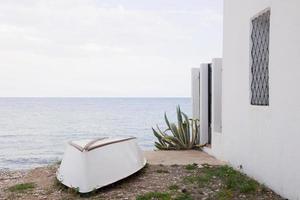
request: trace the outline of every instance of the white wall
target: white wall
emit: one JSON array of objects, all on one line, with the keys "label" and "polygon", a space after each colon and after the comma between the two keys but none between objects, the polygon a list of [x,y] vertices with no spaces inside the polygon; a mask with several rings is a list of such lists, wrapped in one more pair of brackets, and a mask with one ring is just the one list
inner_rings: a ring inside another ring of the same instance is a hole
[{"label": "white wall", "polygon": [[192,111],[192,115],[194,119],[200,119],[200,68],[192,68],[191,73],[191,84],[192,92],[191,90],[192,96],[192,107],[193,107]]},{"label": "white wall", "polygon": [[[300,0],[224,0],[224,34],[222,96],[222,133],[218,133],[218,143],[222,150],[214,151],[214,145],[212,145],[214,155],[229,162],[235,167],[242,164],[244,172],[270,187],[276,192],[289,199],[300,199],[300,73]],[[249,84],[250,68],[249,58],[250,34],[250,20],[254,15],[269,7],[271,7],[269,81],[270,106],[251,106],[249,98],[250,92]]]},{"label": "white wall", "polygon": [[212,131],[217,132],[222,132],[222,119],[221,114],[222,116],[222,59],[220,58],[214,58],[212,61],[212,108]]},{"label": "white wall", "polygon": [[208,99],[208,70],[209,64],[207,63],[205,64],[201,64],[200,67],[200,144],[203,145],[208,143]]},{"label": "white wall", "polygon": [[222,133],[222,69],[222,59],[218,58],[214,58],[212,61],[212,131],[211,148],[204,148],[204,150],[208,153],[218,157],[219,159],[223,159],[223,143],[222,138],[223,134]]}]

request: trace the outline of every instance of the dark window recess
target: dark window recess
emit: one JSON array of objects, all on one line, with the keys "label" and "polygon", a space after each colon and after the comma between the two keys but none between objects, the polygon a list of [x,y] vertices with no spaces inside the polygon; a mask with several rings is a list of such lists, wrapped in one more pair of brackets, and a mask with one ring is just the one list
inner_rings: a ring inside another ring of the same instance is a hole
[{"label": "dark window recess", "polygon": [[251,105],[269,105],[269,44],[270,22],[270,11],[267,11],[252,20],[251,44]]},{"label": "dark window recess", "polygon": [[208,66],[208,144],[211,144],[211,139],[212,139],[211,135],[212,131],[212,67],[210,63]]}]

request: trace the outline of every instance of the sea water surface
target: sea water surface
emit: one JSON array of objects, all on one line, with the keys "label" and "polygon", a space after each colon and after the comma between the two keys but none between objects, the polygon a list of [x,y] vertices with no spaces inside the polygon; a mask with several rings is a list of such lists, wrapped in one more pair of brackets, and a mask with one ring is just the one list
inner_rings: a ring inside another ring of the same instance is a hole
[{"label": "sea water surface", "polygon": [[67,142],[71,140],[76,140],[86,138],[94,138],[104,136],[136,136],[140,146],[144,149],[154,149],[153,144],[155,140],[150,127],[158,125],[165,127],[163,115],[166,111],[171,120],[176,120],[176,106],[180,105],[182,110],[190,116],[191,110],[191,98],[0,98],[0,169],[26,169],[46,165],[61,159]]}]

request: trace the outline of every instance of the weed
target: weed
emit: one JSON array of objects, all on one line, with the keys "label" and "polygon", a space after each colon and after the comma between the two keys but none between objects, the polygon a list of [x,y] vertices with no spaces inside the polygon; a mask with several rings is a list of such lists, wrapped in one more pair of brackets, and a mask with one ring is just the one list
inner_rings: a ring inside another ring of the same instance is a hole
[{"label": "weed", "polygon": [[219,191],[216,195],[217,199],[220,200],[229,200],[233,198],[233,194],[231,190],[225,189],[223,189]]},{"label": "weed", "polygon": [[227,166],[222,166],[224,167],[219,167],[219,170],[217,170],[217,174],[216,175],[220,177],[223,181],[224,182],[227,189],[231,189],[235,191],[240,191],[238,192],[245,193],[254,192],[258,189],[259,185],[256,181],[237,171],[232,168]]},{"label": "weed", "polygon": [[159,200],[171,200],[171,195],[168,193],[162,192],[164,193],[160,192],[149,192],[143,195],[138,195],[136,198],[136,200],[150,200],[154,199]]},{"label": "weed", "polygon": [[193,164],[189,164],[185,166],[185,169],[188,170],[194,170],[198,168],[198,164],[194,163]]},{"label": "weed", "polygon": [[31,182],[29,183],[23,183],[17,184],[8,188],[9,191],[14,192],[22,192],[28,190],[34,189],[35,188],[35,184]]},{"label": "weed", "polygon": [[169,190],[178,190],[179,188],[179,186],[175,184],[169,186]]},{"label": "weed", "polygon": [[205,166],[201,169],[201,173],[200,175],[196,175],[185,177],[185,181],[189,182],[190,183],[196,183],[200,186],[203,186],[211,181],[216,178],[219,178],[225,186],[225,188],[229,189],[233,191],[237,191],[243,193],[255,192],[259,187],[259,184],[254,180],[239,172],[228,166],[221,166],[215,167],[209,166]]}]

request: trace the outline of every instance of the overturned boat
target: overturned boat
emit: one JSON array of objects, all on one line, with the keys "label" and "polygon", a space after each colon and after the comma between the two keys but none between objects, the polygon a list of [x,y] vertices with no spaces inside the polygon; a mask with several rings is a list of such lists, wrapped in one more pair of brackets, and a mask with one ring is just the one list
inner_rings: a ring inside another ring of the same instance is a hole
[{"label": "overturned boat", "polygon": [[57,172],[57,179],[63,184],[69,187],[74,188],[81,193],[87,193],[125,178],[133,174],[143,168],[146,164],[146,160],[140,148],[137,144],[137,139],[133,137],[104,138],[99,138],[92,140],[82,140],[69,142],[61,164]]}]

